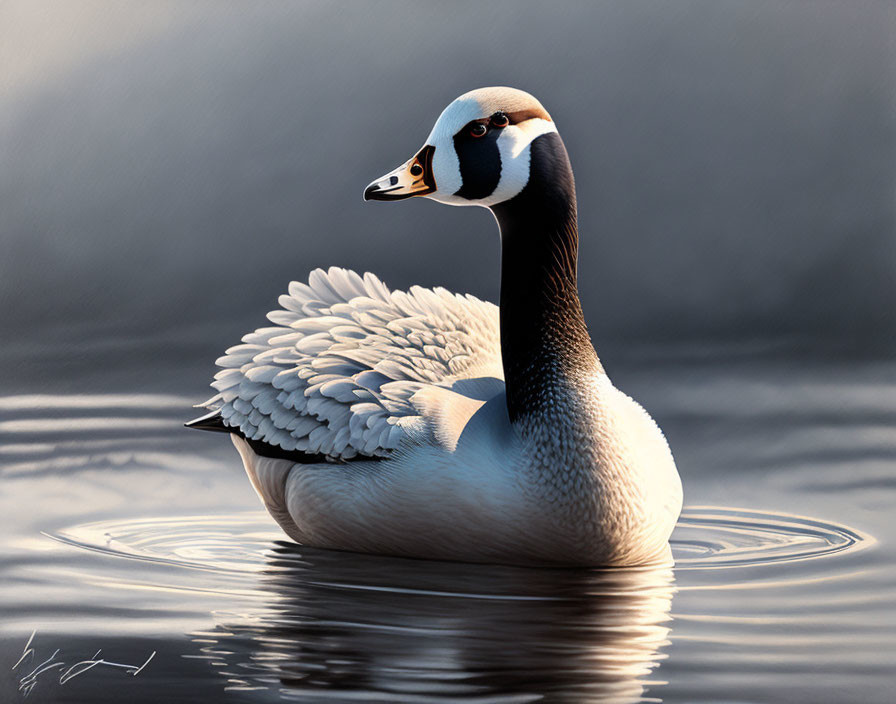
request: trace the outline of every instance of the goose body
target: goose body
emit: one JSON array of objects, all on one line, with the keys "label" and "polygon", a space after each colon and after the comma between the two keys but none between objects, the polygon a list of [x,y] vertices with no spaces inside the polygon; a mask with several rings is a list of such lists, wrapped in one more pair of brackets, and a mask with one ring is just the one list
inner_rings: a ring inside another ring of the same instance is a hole
[{"label": "goose body", "polygon": [[656,424],[638,404],[614,387],[601,366],[586,330],[576,285],[577,232],[574,184],[566,152],[549,115],[532,95],[509,88],[485,88],[463,95],[445,109],[418,155],[366,188],[365,199],[394,200],[419,195],[450,204],[489,206],[500,225],[502,237],[501,309],[476,298],[416,287],[407,292],[389,290],[377,277],[336,268],[312,271],[307,283],[293,282],[269,318],[272,325],[251,333],[218,360],[217,394],[204,404],[211,412],[188,426],[229,432],[258,495],[285,532],[299,543],[334,549],[463,561],[597,565],[637,565],[663,558],[682,503],[681,485],[668,445]]}]

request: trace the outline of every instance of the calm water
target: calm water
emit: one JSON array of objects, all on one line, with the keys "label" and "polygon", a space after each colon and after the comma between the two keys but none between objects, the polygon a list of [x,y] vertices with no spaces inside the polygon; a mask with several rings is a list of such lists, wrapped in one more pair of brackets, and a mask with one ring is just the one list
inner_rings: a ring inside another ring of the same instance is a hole
[{"label": "calm water", "polygon": [[616,371],[616,381],[644,403],[666,428],[684,480],[687,507],[674,536],[675,568],[627,570],[544,570],[413,561],[306,549],[286,542],[259,505],[231,447],[221,438],[181,429],[195,399],[167,393],[0,397],[0,512],[4,533],[0,598],[0,700],[52,702],[260,701],[501,702],[891,702],[896,684],[896,560],[893,506],[896,499],[896,363],[795,364],[773,361],[762,363],[644,365]]}]

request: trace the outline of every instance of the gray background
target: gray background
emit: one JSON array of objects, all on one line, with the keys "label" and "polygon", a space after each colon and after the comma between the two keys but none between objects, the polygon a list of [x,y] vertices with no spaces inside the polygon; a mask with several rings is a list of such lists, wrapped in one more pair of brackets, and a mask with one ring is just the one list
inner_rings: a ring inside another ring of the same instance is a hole
[{"label": "gray background", "polygon": [[581,237],[580,280],[586,315],[599,352],[619,364],[638,345],[657,354],[691,345],[721,356],[757,350],[797,353],[875,353],[892,348],[896,326],[896,118],[893,4],[884,2],[626,2],[614,3],[467,2],[453,3],[7,3],[0,6],[0,248],[0,297],[4,390],[124,383],[134,386],[205,385],[215,355],[259,324],[290,279],[303,279],[310,268],[335,264],[377,272],[390,286],[441,285],[496,300],[500,244],[491,215],[478,208],[449,208],[421,199],[398,204],[362,203],[362,187],[415,152],[445,104],[470,88],[503,83],[532,91],[552,113],[569,148],[578,183]]}]

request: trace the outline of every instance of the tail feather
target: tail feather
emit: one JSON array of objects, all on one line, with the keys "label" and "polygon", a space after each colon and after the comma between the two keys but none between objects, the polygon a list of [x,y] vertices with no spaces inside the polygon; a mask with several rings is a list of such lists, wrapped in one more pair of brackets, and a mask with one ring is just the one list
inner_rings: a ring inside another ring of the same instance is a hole
[{"label": "tail feather", "polygon": [[218,410],[216,410],[186,423],[185,427],[216,432],[234,432],[235,429],[225,425],[223,418]]},{"label": "tail feather", "polygon": [[[187,428],[234,434],[244,439],[256,454],[263,457],[278,459],[286,459],[299,463],[306,464],[331,463],[335,461],[323,454],[305,452],[297,450],[285,450],[279,446],[268,444],[262,440],[250,439],[237,427],[226,425],[219,411],[216,410],[184,424]],[[381,459],[382,458],[358,455],[356,459],[368,461]],[[349,461],[343,460],[339,464]]]}]

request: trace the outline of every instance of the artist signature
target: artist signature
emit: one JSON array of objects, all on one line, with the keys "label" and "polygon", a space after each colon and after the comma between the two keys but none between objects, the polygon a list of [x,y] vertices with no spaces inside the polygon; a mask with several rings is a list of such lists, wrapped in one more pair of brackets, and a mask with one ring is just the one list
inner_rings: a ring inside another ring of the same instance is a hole
[{"label": "artist signature", "polygon": [[[63,685],[72,679],[98,666],[102,666],[121,669],[128,675],[135,676],[142,672],[157,653],[153,651],[142,665],[133,665],[114,662],[100,657],[102,651],[98,650],[92,658],[76,662],[70,665],[59,657],[60,650],[56,649],[50,657],[34,667],[31,672],[19,678],[19,690],[25,697],[29,695],[41,676],[50,673],[59,675],[59,684]],[[27,661],[36,661],[35,650],[32,646],[36,631],[31,634],[25,646],[22,655],[12,668],[14,672]]]}]

